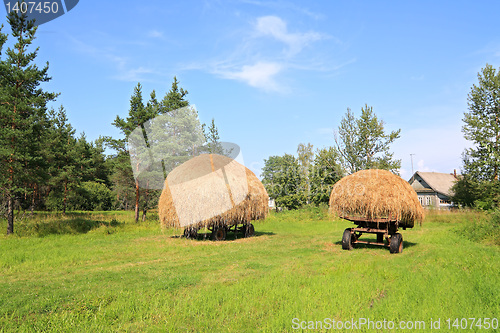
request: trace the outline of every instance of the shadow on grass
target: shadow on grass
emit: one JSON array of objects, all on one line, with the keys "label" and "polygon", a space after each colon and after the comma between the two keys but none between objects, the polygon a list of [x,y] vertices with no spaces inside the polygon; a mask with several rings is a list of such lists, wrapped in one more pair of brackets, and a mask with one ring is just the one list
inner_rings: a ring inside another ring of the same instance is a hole
[{"label": "shadow on grass", "polygon": [[114,219],[109,222],[105,221],[86,219],[77,217],[77,218],[58,220],[52,220],[40,222],[39,221],[35,222],[29,221],[26,223],[17,223],[16,226],[15,233],[20,236],[35,236],[42,237],[50,235],[67,234],[84,234],[97,229],[101,229],[105,233],[112,234],[116,228],[125,224]]},{"label": "shadow on grass", "polygon": [[[372,249],[376,248],[385,249],[389,249],[389,247],[387,246],[383,246],[371,244],[367,244],[357,243],[358,244],[354,244],[354,249]],[[403,241],[403,249],[410,248],[414,246],[418,246],[418,243],[409,242],[404,240]],[[341,240],[334,243],[340,247],[342,246],[342,242]],[[373,241],[377,241],[374,239],[362,239],[364,240]]]},{"label": "shadow on grass", "polygon": [[[245,238],[241,232],[236,232],[228,231],[226,237],[227,238],[223,241],[234,241]],[[197,241],[212,241],[212,234],[209,230],[208,232],[204,232],[198,233],[198,237],[196,239],[192,239],[190,240]],[[263,232],[255,231],[255,235],[249,238],[257,237],[266,236],[272,236],[276,234],[273,232]],[[182,235],[173,235],[175,236],[171,236],[171,238],[182,238],[187,239]]]}]

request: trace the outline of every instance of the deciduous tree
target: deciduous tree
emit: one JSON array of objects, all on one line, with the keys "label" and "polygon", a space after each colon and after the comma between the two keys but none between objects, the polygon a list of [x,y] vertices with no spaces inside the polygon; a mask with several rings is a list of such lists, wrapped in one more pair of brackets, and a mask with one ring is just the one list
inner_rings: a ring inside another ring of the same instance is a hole
[{"label": "deciduous tree", "polygon": [[466,149],[463,154],[463,176],[453,188],[455,194],[453,198],[454,202],[467,206],[475,206],[486,209],[498,207],[500,200],[500,183],[499,179],[500,165],[500,71],[487,64],[478,74],[478,83],[473,85],[468,95],[468,106],[469,112],[464,113],[462,130],[466,139],[472,142],[473,147]]},{"label": "deciduous tree", "polygon": [[298,161],[300,165],[301,179],[302,183],[301,185],[301,189],[308,202],[311,191],[310,177],[309,176],[310,168],[313,158],[314,154],[313,149],[313,145],[310,143],[306,144],[300,143],[298,146],[297,151],[298,157]]},{"label": "deciduous tree", "polygon": [[276,200],[276,205],[292,209],[298,208],[305,203],[305,197],[301,190],[301,177],[300,166],[297,159],[292,155],[286,154],[282,156],[272,156],[265,160],[262,174],[263,178],[262,181],[270,197]]},{"label": "deciduous tree", "polygon": [[311,192],[310,199],[314,204],[318,205],[321,203],[328,203],[331,191],[334,184],[343,177],[343,173],[342,168],[339,163],[339,159],[337,151],[332,146],[327,148],[319,149],[315,154],[313,163],[310,168]]},{"label": "deciduous tree", "polygon": [[493,181],[499,181],[500,159],[500,70],[497,72],[492,66],[487,64],[478,75],[478,85],[474,84],[471,89],[468,96],[468,106],[469,112],[465,112],[463,120],[464,122],[462,129],[465,138],[473,143],[473,147],[466,149],[464,155],[464,172],[474,179],[478,180]]},{"label": "deciduous tree", "polygon": [[401,161],[393,159],[393,153],[390,152],[390,146],[396,139],[400,137],[400,129],[387,134],[385,133],[384,124],[374,113],[372,107],[366,105],[361,110],[361,116],[356,119],[354,115],[348,107],[345,117],[341,121],[338,131],[335,136],[336,149],[344,169],[349,174],[365,169],[387,169],[398,175]]}]

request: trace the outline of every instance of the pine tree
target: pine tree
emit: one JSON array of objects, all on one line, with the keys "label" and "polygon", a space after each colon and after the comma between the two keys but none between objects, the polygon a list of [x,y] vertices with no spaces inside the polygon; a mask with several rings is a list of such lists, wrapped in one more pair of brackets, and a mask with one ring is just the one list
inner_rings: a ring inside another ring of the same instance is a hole
[{"label": "pine tree", "polygon": [[64,108],[61,106],[58,112],[51,110],[49,113],[51,124],[48,135],[47,145],[51,148],[46,157],[49,163],[49,171],[50,179],[49,184],[51,188],[51,196],[56,201],[59,197],[62,201],[62,212],[66,213],[68,193],[79,178],[80,172],[77,166],[77,159],[80,157],[77,150],[77,141],[74,136],[76,131],[68,121]]},{"label": "pine tree", "polygon": [[[128,116],[125,120],[118,116],[112,124],[119,129],[125,136],[125,138],[121,140],[114,140],[114,145],[122,151],[127,151],[127,140],[129,136],[136,128],[141,127],[144,137],[147,138],[144,126],[145,122],[153,118],[157,114],[153,114],[152,109],[144,106],[142,95],[142,87],[140,83],[138,83],[130,100],[130,107]],[[140,184],[138,178],[135,181],[135,221],[138,222],[139,220]],[[137,164],[131,166],[134,168],[139,169],[141,165]]]},{"label": "pine tree", "polygon": [[[32,52],[27,51],[35,38],[36,28],[33,21],[27,21],[26,14],[18,14],[11,12],[8,16],[8,21],[11,27],[12,35],[16,40],[13,49],[7,48],[6,59],[0,61],[0,70],[2,74],[0,78],[0,184],[7,201],[7,234],[12,234],[14,230],[14,201],[16,196],[20,196],[28,190],[26,185],[32,183],[30,177],[34,174],[27,171],[34,166],[41,157],[38,153],[39,142],[33,139],[39,137],[44,127],[47,103],[55,99],[57,94],[44,91],[39,85],[50,80],[48,74],[48,62],[41,70],[34,62],[38,52],[38,47]],[[7,35],[0,32],[0,51],[7,39]]]},{"label": "pine tree", "polygon": [[212,154],[226,155],[227,153],[220,142],[220,138],[217,127],[216,128],[214,117],[211,122],[207,129],[206,124],[202,124],[202,130],[207,146],[207,153]]},{"label": "pine tree", "polygon": [[162,101],[158,102],[155,91],[151,93],[149,102],[145,106],[142,97],[142,88],[139,83],[136,87],[130,101],[129,115],[125,120],[117,116],[113,123],[126,137],[122,139],[115,139],[107,138],[108,145],[119,153],[109,161],[113,166],[113,173],[112,178],[117,196],[127,196],[126,188],[131,174],[127,171],[132,163],[135,195],[135,217],[137,222],[139,218],[139,205],[143,206],[143,221],[154,198],[159,194],[153,190],[163,188],[164,179],[170,170],[194,155],[197,148],[203,144],[202,133],[197,111],[193,107],[189,107],[189,103],[185,98],[188,92],[179,86],[179,82],[175,76],[171,89],[164,97]]},{"label": "pine tree", "polygon": [[185,98],[188,93],[188,91],[178,87],[179,82],[175,76],[172,84],[171,89],[164,97],[162,101],[160,110],[160,114],[165,114],[172,111],[188,106],[189,102]]}]

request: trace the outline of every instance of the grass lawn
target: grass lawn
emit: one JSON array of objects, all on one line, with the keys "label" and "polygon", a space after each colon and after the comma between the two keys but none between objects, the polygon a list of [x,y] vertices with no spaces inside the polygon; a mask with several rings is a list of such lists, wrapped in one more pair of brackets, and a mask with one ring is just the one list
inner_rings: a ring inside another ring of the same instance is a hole
[{"label": "grass lawn", "polygon": [[[215,331],[228,332],[261,330],[270,332],[293,331],[293,327],[313,327],[327,329],[332,320],[346,322],[359,321],[357,332],[374,331],[366,326],[359,327],[361,317],[374,322],[394,321],[396,328],[378,331],[396,331],[400,321],[409,321],[408,325],[426,325],[421,331],[431,331],[430,322],[440,320],[441,331],[464,331],[452,326],[455,319],[467,318],[469,327],[473,318],[489,318],[490,326],[500,319],[500,263],[499,226],[488,223],[489,216],[477,213],[429,214],[423,225],[403,231],[404,249],[402,254],[390,254],[387,248],[360,245],[352,251],[342,251],[340,242],[343,230],[354,225],[346,221],[332,221],[322,208],[309,208],[304,210],[272,214],[267,220],[255,222],[256,236],[248,239],[230,237],[225,242],[213,242],[208,239],[190,240],[178,237],[183,230],[162,230],[154,217],[140,224],[132,223],[133,212],[73,213],[63,217],[57,214],[37,214],[35,218],[16,221],[17,236],[0,236],[0,332],[21,331]],[[468,332],[486,332],[493,330],[473,326]],[[2,232],[6,231],[6,222],[2,219],[0,226]]]}]

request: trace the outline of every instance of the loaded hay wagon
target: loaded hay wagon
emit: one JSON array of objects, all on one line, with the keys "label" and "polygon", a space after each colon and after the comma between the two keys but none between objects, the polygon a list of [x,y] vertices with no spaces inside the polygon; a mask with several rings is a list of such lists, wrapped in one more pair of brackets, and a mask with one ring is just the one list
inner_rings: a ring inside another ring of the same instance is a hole
[{"label": "loaded hay wagon", "polygon": [[253,172],[235,160],[218,154],[202,154],[191,159],[172,170],[166,179],[158,205],[160,221],[163,227],[184,227],[184,237],[189,238],[198,238],[198,229],[207,228],[211,233],[211,238],[216,241],[225,240],[228,231],[242,232],[244,237],[254,236],[254,227],[251,221],[266,218],[268,211],[268,195],[263,185]]},{"label": "loaded hay wagon", "polygon": [[[350,221],[358,226],[354,228],[348,228],[344,231],[342,239],[342,249],[351,250],[355,244],[371,244],[389,247],[391,253],[401,253],[403,249],[403,236],[398,232],[398,228],[412,228],[416,220],[421,221],[425,215],[416,193],[408,183],[400,177],[386,170],[372,169],[370,170],[362,170],[343,178],[335,184],[332,190],[329,203],[331,212],[346,220]],[[365,233],[378,235],[376,241],[369,241],[359,239]]]}]

